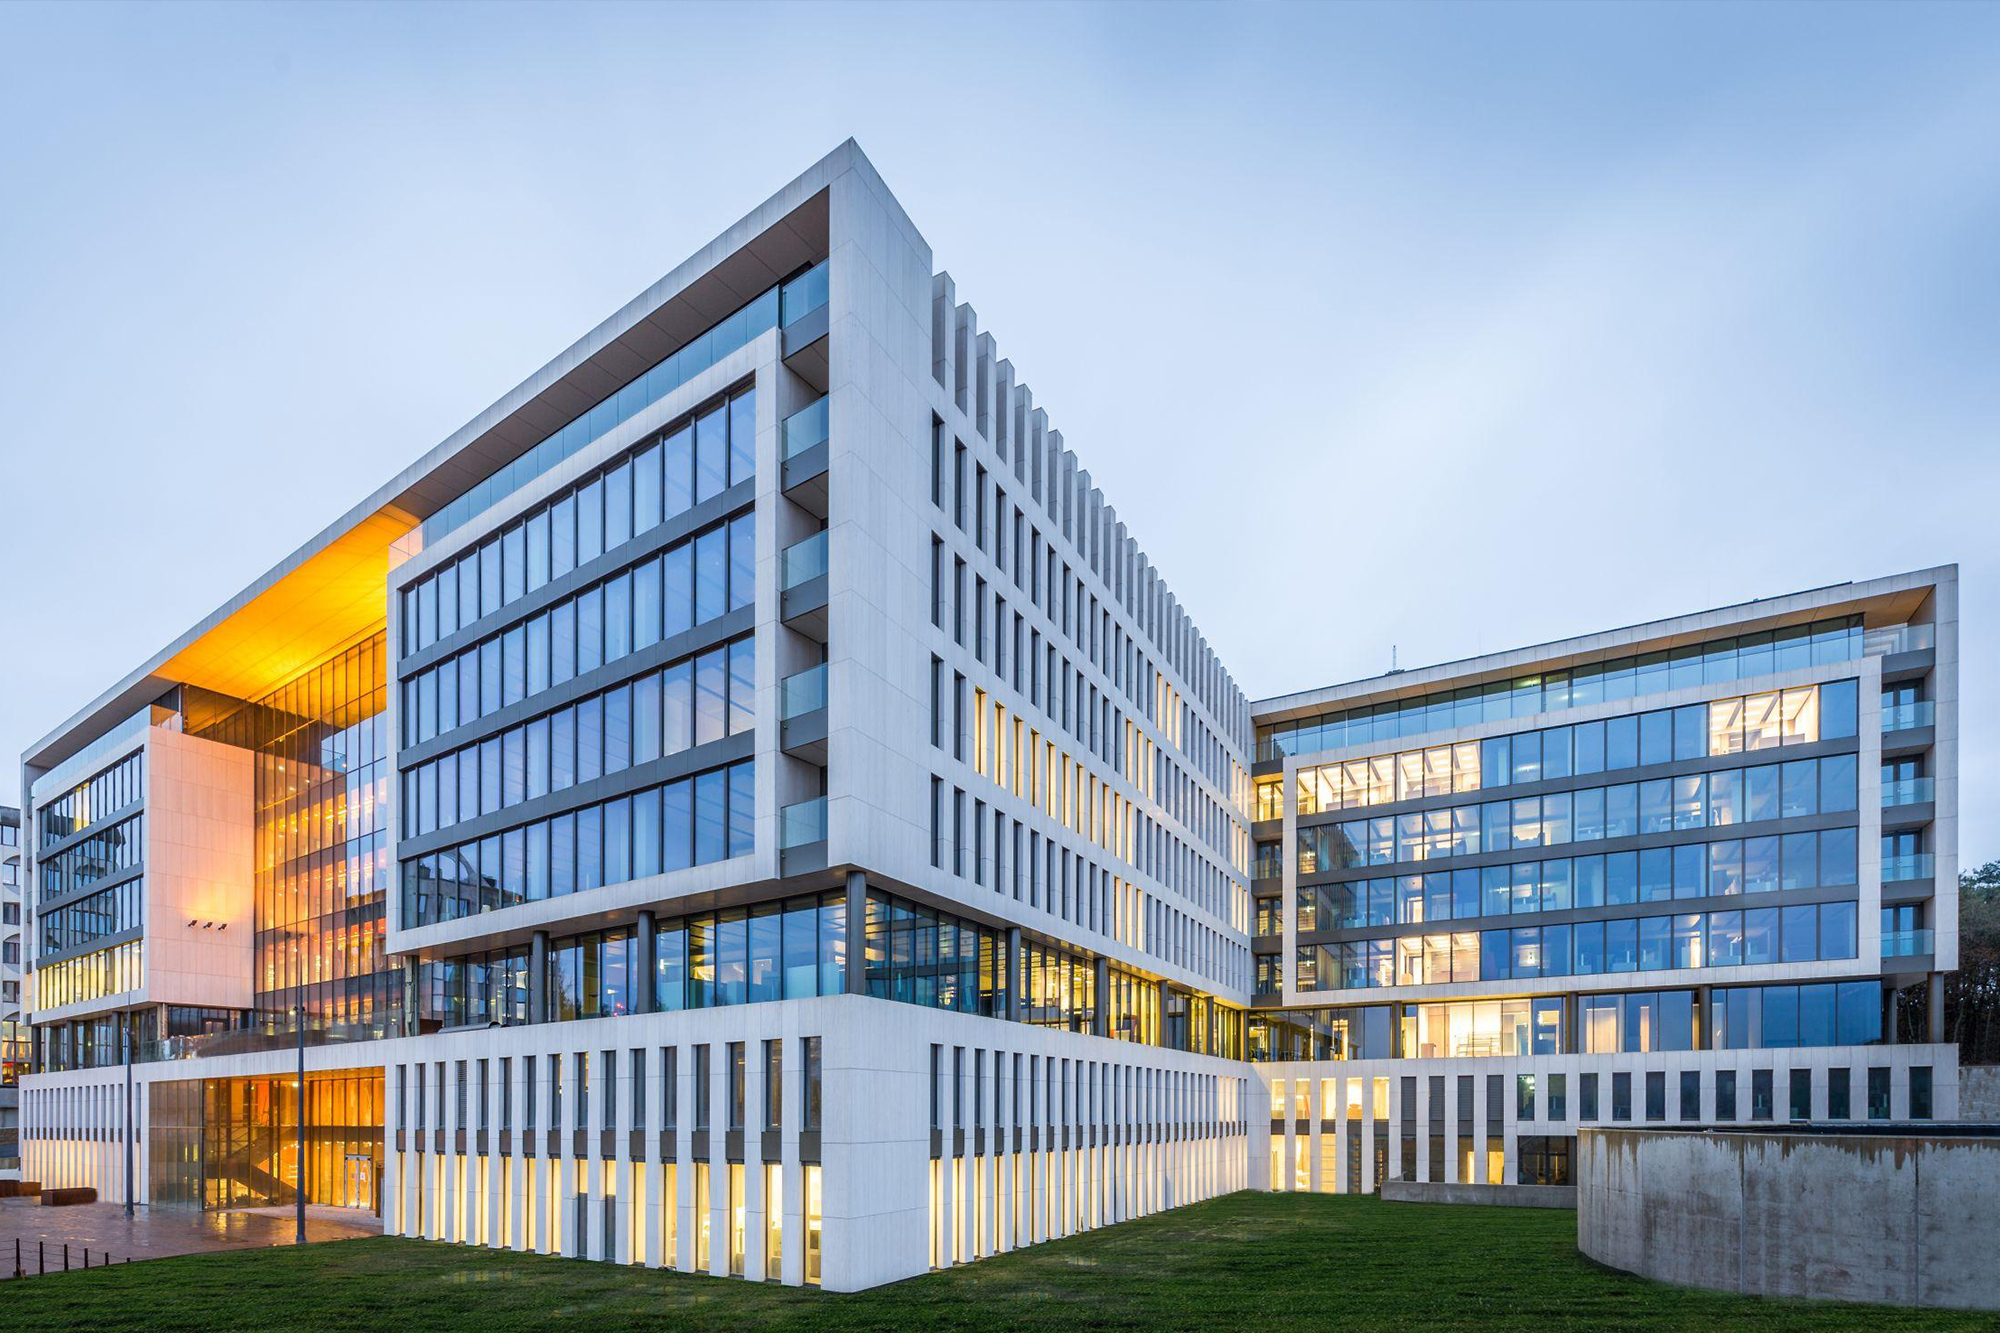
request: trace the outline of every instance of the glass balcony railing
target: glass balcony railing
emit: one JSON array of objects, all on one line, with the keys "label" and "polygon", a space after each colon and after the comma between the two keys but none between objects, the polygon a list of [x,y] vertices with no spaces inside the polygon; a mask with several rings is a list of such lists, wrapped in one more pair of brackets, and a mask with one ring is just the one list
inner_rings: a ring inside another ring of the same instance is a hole
[{"label": "glass balcony railing", "polygon": [[1887,957],[1903,957],[1932,954],[1934,950],[1933,931],[1929,928],[1887,933],[1882,938],[1882,956]]},{"label": "glass balcony railing", "polygon": [[783,458],[789,459],[814,446],[825,442],[828,437],[828,399],[824,396],[787,418],[783,426]]},{"label": "glass balcony railing", "polygon": [[1881,730],[1886,733],[1934,726],[1935,706],[1933,701],[1918,701],[1885,707],[1881,710]]},{"label": "glass balcony railing", "polygon": [[1869,656],[1890,655],[1933,648],[1935,644],[1935,626],[1931,624],[1906,624],[1864,630],[1864,653]]},{"label": "glass balcony railing", "polygon": [[827,799],[822,796],[783,807],[780,812],[779,846],[782,851],[826,840],[827,834]]},{"label": "glass balcony railing", "polygon": [[788,590],[828,572],[828,535],[822,531],[785,549],[782,555],[782,573],[781,590]]},{"label": "glass balcony railing", "polygon": [[1887,857],[1882,860],[1880,880],[1885,883],[1930,879],[1934,874],[1934,859],[1932,854],[1922,853]]},{"label": "glass balcony railing", "polygon": [[787,677],[781,682],[781,720],[786,720],[825,707],[827,698],[827,666],[823,664]]},{"label": "glass balcony railing", "polygon": [[1882,806],[1891,807],[1923,803],[1933,800],[1933,779],[1929,777],[1920,777],[1882,783]]},{"label": "glass balcony railing", "polygon": [[829,298],[829,273],[827,261],[822,261],[812,269],[783,285],[780,294],[780,320],[782,325],[788,327],[804,316],[825,305]]}]

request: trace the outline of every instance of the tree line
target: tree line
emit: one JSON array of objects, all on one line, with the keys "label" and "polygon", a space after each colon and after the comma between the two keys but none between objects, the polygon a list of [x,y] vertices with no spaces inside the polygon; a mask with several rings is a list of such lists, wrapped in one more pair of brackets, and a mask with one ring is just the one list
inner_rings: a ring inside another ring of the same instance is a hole
[{"label": "tree line", "polygon": [[1959,936],[1958,970],[1946,975],[1944,985],[1944,1040],[1957,1043],[1963,1065],[2000,1064],[2000,861],[1992,861],[1960,875]]}]

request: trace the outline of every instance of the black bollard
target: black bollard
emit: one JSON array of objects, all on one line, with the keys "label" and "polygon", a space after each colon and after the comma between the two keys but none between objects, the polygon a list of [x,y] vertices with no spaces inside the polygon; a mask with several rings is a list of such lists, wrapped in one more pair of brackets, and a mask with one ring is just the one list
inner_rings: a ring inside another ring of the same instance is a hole
[{"label": "black bollard", "polygon": [[46,1266],[45,1243],[38,1240],[38,1265],[39,1275],[46,1275]]},{"label": "black bollard", "polygon": [[69,1248],[67,1243],[63,1244],[63,1265],[64,1271],[69,1271]]},{"label": "black bollard", "polygon": [[13,1276],[17,1279],[24,1276],[21,1259],[21,1249],[20,1240],[17,1236],[15,1246],[15,1260]]}]

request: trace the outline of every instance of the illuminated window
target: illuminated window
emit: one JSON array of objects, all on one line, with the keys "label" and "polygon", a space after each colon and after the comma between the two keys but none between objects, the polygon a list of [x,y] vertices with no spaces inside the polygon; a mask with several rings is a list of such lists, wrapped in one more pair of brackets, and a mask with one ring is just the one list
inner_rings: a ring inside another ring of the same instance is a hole
[{"label": "illuminated window", "polygon": [[678,1190],[677,1163],[669,1162],[662,1166],[662,1184],[660,1201],[661,1237],[660,1264],[665,1267],[680,1268],[678,1245]]},{"label": "illuminated window", "polygon": [[819,1285],[821,1278],[822,1227],[822,1167],[814,1164],[803,1167],[802,1211],[804,1227],[803,1281],[809,1285]]},{"label": "illuminated window", "polygon": [[744,1168],[742,1163],[730,1163],[727,1168],[729,1247],[729,1273],[733,1276],[743,1276],[744,1270],[746,1206],[744,1195]]},{"label": "illuminated window", "polygon": [[765,1200],[766,1234],[765,1275],[768,1280],[779,1281],[782,1277],[781,1255],[782,1241],[783,1201],[782,1167],[776,1162],[765,1165]]},{"label": "illuminated window", "polygon": [[710,1271],[711,1248],[710,1163],[697,1161],[694,1165],[695,1205],[695,1272],[706,1274]]}]

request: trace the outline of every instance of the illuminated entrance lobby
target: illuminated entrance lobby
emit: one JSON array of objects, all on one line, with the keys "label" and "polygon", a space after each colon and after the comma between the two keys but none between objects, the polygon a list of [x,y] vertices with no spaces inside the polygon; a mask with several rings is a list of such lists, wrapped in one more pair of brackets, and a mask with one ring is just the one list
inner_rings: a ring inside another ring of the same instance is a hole
[{"label": "illuminated entrance lobby", "polygon": [[[1245,697],[859,151],[845,144],[28,751],[35,1072],[22,1082],[26,1173],[122,1198],[128,1147],[137,1198],[154,1208],[263,1206],[295,1197],[377,1211],[390,1233],[850,1291],[1230,1191],[1562,1179],[1579,1122],[1752,1120],[1783,1104],[1819,1118],[1956,1114],[1956,1059],[1931,1040],[1934,978],[1955,965],[1956,578],[1948,568],[1832,588],[1256,704]],[[306,1027],[305,1161],[297,1155],[296,1014]]]}]

